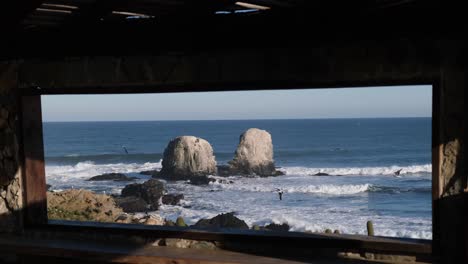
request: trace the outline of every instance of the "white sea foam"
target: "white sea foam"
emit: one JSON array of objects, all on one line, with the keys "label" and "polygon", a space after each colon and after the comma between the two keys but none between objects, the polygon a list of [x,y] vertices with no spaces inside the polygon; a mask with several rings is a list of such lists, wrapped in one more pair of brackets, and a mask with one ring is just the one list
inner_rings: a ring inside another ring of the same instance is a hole
[{"label": "white sea foam", "polygon": [[400,175],[406,175],[422,173],[432,173],[432,164],[426,164],[424,165],[399,166],[375,167],[354,167],[332,168],[319,168],[297,167],[288,167],[280,168],[280,170],[284,172],[288,175],[314,175],[318,173],[326,173],[332,175],[393,175],[397,171],[401,169]]},{"label": "white sea foam", "polygon": [[[211,218],[220,213],[233,212],[250,226],[255,225],[265,225],[269,223],[286,223],[291,226],[291,231],[303,231],[322,232],[326,229],[337,229],[346,234],[366,234],[366,221],[373,220],[376,235],[432,239],[430,216],[383,214],[371,209],[369,197],[366,193],[380,186],[406,186],[405,177],[414,173],[426,173],[431,171],[431,165],[418,165],[420,166],[397,167],[397,166],[366,168],[320,168],[286,167],[281,169],[287,174],[279,177],[227,177],[214,177],[219,180],[206,186],[196,186],[181,182],[167,182],[166,187],[170,193],[183,193],[185,197],[181,206],[163,205],[157,213],[169,219],[175,220],[178,216],[182,216],[188,224],[193,224],[203,218]],[[151,176],[137,175],[141,171],[161,168],[161,161],[153,163],[134,163],[96,164],[92,162],[80,162],[73,166],[60,166],[50,165],[46,166],[47,182],[55,189],[84,188],[99,192],[113,193],[118,194],[127,182],[94,182],[84,181],[89,177],[109,172],[126,173],[140,178],[136,182],[143,182]],[[308,175],[322,172],[332,174],[348,175],[351,177],[312,177]],[[387,177],[401,168],[404,178]],[[278,187],[284,191],[283,200],[279,201],[276,191]],[[412,188],[417,184],[428,185],[425,181],[410,182]],[[377,177],[359,177],[359,175],[374,175]]]},{"label": "white sea foam", "polygon": [[277,184],[272,185],[264,182],[245,184],[221,184],[216,182],[211,184],[213,186],[218,186],[223,189],[227,190],[231,190],[247,192],[276,192],[278,186],[282,186],[283,193],[313,193],[317,194],[340,195],[348,195],[360,193],[368,191],[371,186],[370,184],[349,184],[337,185],[329,184],[307,185],[303,186],[297,185],[292,186],[286,183],[281,185]]},{"label": "white sea foam", "polygon": [[162,160],[158,162],[154,163],[149,162],[141,164],[137,163],[133,163],[125,164],[127,163],[104,164],[96,164],[92,161],[80,162],[75,165],[46,165],[46,176],[52,178],[58,176],[75,177],[82,178],[86,178],[106,173],[137,173],[141,171],[148,170],[152,170],[161,168],[161,164]]},{"label": "white sea foam", "polygon": [[136,174],[142,171],[148,170],[152,170],[161,168],[161,162],[152,163],[148,162],[143,164],[133,163],[127,164],[123,163],[107,164],[96,164],[90,161],[85,162],[80,162],[73,166],[71,165],[46,165],[46,182],[52,186],[52,190],[56,191],[73,188],[81,188],[93,190],[94,192],[119,194],[121,190],[127,183],[125,182],[108,182],[104,183],[100,182],[93,182],[85,181],[90,177],[108,173],[122,173],[135,174],[131,176],[141,178],[136,181],[141,182],[150,177]]}]

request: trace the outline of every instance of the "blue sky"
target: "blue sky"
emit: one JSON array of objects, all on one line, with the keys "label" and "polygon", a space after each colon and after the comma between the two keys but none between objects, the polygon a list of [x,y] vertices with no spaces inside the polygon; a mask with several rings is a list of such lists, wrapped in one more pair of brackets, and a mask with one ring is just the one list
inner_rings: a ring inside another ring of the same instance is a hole
[{"label": "blue sky", "polygon": [[430,117],[432,104],[432,86],[424,86],[402,86],[380,87],[324,89],[280,90],[256,91],[151,94],[93,95],[52,95],[42,96],[43,121],[121,121],[160,120],[196,120],[247,119],[279,119],[302,118],[347,118],[370,117]]}]

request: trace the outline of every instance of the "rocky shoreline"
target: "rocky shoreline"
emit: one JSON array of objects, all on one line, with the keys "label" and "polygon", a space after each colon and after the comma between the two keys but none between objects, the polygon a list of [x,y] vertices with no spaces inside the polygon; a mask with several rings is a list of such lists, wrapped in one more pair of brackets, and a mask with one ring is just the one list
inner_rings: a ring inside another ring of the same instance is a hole
[{"label": "rocky shoreline", "polygon": [[[213,149],[208,141],[194,136],[185,136],[177,137],[169,142],[164,152],[161,170],[143,171],[139,174],[151,176],[149,180],[142,183],[131,183],[125,186],[119,195],[98,194],[87,190],[73,189],[57,192],[47,191],[49,219],[81,221],[112,222],[119,223],[201,228],[203,229],[226,228],[280,231],[289,231],[290,227],[285,223],[278,224],[273,223],[263,226],[250,226],[244,221],[236,217],[233,212],[222,213],[210,219],[201,219],[189,227],[181,216],[175,222],[168,219],[164,219],[156,213],[162,204],[171,205],[178,205],[185,195],[178,193],[167,193],[163,181],[184,181],[188,184],[205,185],[215,181],[221,181],[227,184],[233,183],[229,176],[251,177],[255,176],[264,177],[284,175],[276,169],[273,158],[273,146],[271,136],[267,131],[251,128],[246,131],[240,136],[239,143],[232,160],[225,165],[218,165],[213,154]],[[139,179],[120,173],[107,173],[89,178],[87,181],[101,181],[103,185],[107,181],[131,182]],[[155,243],[159,245],[185,247],[198,247],[202,241],[197,241],[165,239]],[[206,244],[201,247],[216,248],[213,244]]]}]

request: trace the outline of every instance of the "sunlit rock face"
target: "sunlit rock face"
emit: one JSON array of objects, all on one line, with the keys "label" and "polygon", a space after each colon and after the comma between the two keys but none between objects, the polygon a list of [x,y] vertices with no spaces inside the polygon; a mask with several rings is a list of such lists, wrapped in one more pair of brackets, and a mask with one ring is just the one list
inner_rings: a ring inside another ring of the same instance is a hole
[{"label": "sunlit rock face", "polygon": [[194,177],[199,177],[216,174],[216,161],[213,154],[213,150],[209,142],[201,138],[190,136],[180,136],[170,141],[164,152],[164,155],[162,163],[162,168],[160,174],[163,178],[170,180],[183,180],[190,179]]},{"label": "sunlit rock face", "polygon": [[231,173],[235,173],[251,175],[254,174],[261,176],[270,176],[275,174],[275,167],[273,157],[273,147],[271,135],[267,131],[255,128],[250,128],[242,134],[233,160],[229,162],[230,170]]}]

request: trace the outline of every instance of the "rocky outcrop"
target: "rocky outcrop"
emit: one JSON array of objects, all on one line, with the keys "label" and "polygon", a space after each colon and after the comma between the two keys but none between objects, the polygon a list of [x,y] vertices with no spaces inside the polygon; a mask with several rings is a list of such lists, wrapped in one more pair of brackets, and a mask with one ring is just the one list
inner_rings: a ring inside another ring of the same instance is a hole
[{"label": "rocky outcrop", "polygon": [[182,194],[167,194],[162,197],[162,204],[171,205],[178,205],[180,202],[180,200],[184,199],[184,195]]},{"label": "rocky outcrop", "polygon": [[235,217],[233,213],[224,213],[226,214],[221,214],[214,217],[210,219],[202,219],[197,222],[194,226],[194,227],[203,228],[228,228],[245,229],[249,229],[248,225],[242,220],[236,217]]},{"label": "rocky outcrop", "polygon": [[160,171],[158,170],[149,170],[147,171],[141,171],[139,174],[152,176],[154,178],[158,178],[160,173]]},{"label": "rocky outcrop", "polygon": [[254,174],[260,176],[272,176],[277,175],[275,168],[273,157],[273,147],[271,135],[267,131],[254,128],[250,128],[242,134],[233,160],[229,162],[229,174],[253,175]]},{"label": "rocky outcrop", "polygon": [[104,174],[92,177],[87,180],[88,181],[111,181],[109,180],[116,181],[130,181],[138,179],[137,177],[129,177],[124,174],[120,173],[108,173]]},{"label": "rocky outcrop", "polygon": [[201,177],[216,174],[216,163],[212,147],[206,140],[192,136],[182,136],[171,140],[165,149],[162,164],[162,168],[160,172],[160,176],[169,180],[186,180],[195,177]]},{"label": "rocky outcrop", "polygon": [[266,230],[275,231],[285,232],[289,231],[290,228],[288,224],[284,223],[280,224],[270,223],[272,224],[269,224],[264,227]]},{"label": "rocky outcrop", "polygon": [[163,196],[164,190],[164,184],[156,179],[151,179],[141,184],[132,184],[125,186],[121,193],[121,197],[135,197],[140,198],[145,201],[148,205],[148,210],[157,210],[159,207],[159,199]]},{"label": "rocky outcrop", "polygon": [[165,225],[165,219],[158,215],[153,214],[149,215],[145,215],[137,214],[134,215],[130,214],[120,214],[115,221],[116,223],[137,224],[154,225],[158,225],[160,226]]},{"label": "rocky outcrop", "polygon": [[192,184],[193,185],[206,185],[210,183],[215,181],[215,179],[207,176],[193,176],[195,177],[191,177],[188,183]]},{"label": "rocky outcrop", "polygon": [[90,191],[80,189],[80,190],[73,189],[60,192],[47,192],[47,210],[49,219],[84,221],[113,222],[117,217],[123,213],[123,212],[120,208],[116,206],[114,199],[110,196],[102,194],[97,194]]},{"label": "rocky outcrop", "polygon": [[147,211],[150,207],[147,202],[140,197],[132,196],[128,196],[126,197],[116,197],[114,198],[117,206],[121,208],[124,212],[128,213],[143,212]]}]

